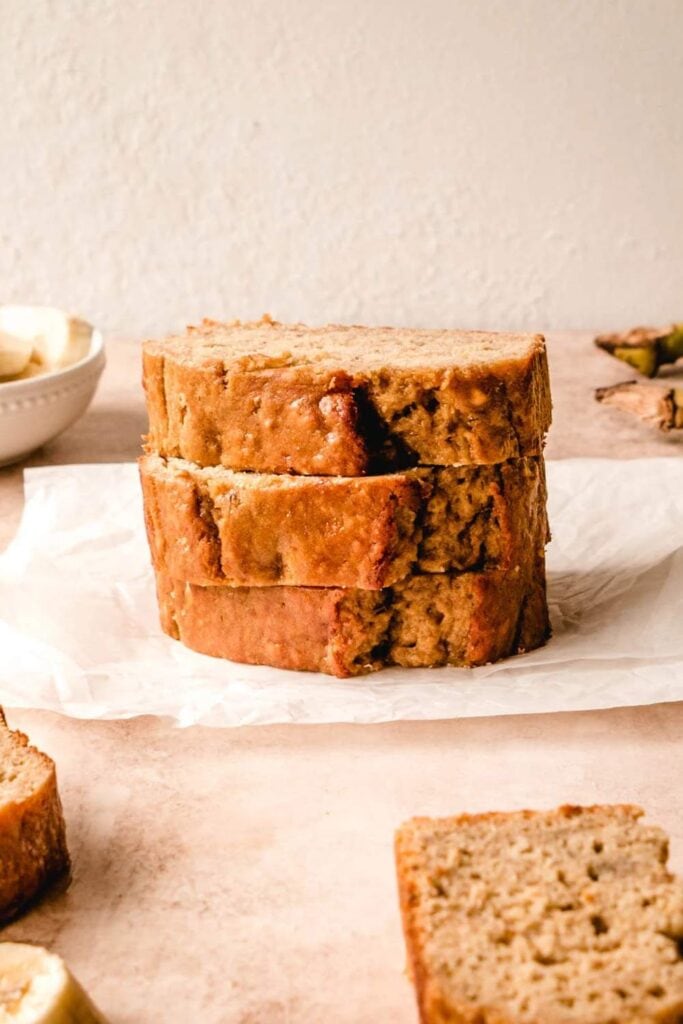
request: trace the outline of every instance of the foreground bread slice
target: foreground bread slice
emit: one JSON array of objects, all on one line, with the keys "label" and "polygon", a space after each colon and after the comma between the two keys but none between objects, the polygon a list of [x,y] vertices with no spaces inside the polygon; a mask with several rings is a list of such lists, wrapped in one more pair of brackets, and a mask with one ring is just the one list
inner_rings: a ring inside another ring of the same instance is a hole
[{"label": "foreground bread slice", "polygon": [[493,1024],[678,1024],[683,1018],[683,886],[667,872],[668,841],[661,830],[640,824],[641,809],[629,806],[562,807],[555,811],[473,815],[433,820],[416,818],[399,829],[396,839],[397,867],[405,936],[423,1024],[463,1023]]},{"label": "foreground bread slice", "polygon": [[487,663],[542,645],[549,631],[542,560],[533,571],[519,569],[452,575],[442,574],[409,576],[393,587],[378,591],[355,589],[300,587],[200,587],[157,573],[157,588],[162,628],[166,633],[199,652],[236,661],[292,669],[317,671],[344,677],[380,669],[387,665],[410,666],[473,666]]},{"label": "foreground bread slice", "polygon": [[57,788],[55,767],[51,759],[31,746],[24,734],[10,731],[0,710],[0,920],[8,920],[40,893],[43,888],[68,870],[69,864],[62,810]]},{"label": "foreground bread slice", "polygon": [[147,531],[154,567],[172,577],[200,585],[220,584],[238,586],[297,585],[378,589],[392,585],[415,569],[433,573],[516,566],[533,552],[541,554],[548,537],[542,457],[513,460],[499,465],[415,469],[389,475],[346,478],[237,473],[223,469],[201,469],[188,462],[147,455],[140,462]]},{"label": "foreground bread slice", "polygon": [[0,1024],[106,1024],[104,1019],[70,972],[61,958],[42,947],[20,943],[0,942]]},{"label": "foreground bread slice", "polygon": [[493,463],[541,452],[551,413],[545,345],[542,336],[334,326],[316,328],[277,324],[267,319],[253,324],[219,324],[208,321],[183,336],[143,345],[143,375],[149,418],[148,450],[169,457],[182,457],[203,466],[222,465],[233,470],[351,476],[421,464]]}]

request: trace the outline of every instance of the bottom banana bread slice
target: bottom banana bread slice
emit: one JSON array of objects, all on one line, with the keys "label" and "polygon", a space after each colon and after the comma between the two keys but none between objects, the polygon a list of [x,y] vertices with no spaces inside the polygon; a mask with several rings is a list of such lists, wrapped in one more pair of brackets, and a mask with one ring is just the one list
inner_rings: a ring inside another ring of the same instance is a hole
[{"label": "bottom banana bread slice", "polygon": [[410,575],[394,586],[376,592],[351,588],[277,587],[202,587],[157,573],[157,588],[162,629],[195,651],[236,661],[291,669],[317,671],[343,677],[370,672],[386,666],[426,667],[482,665],[541,646],[549,634],[543,558],[535,560],[533,568],[459,574]]},{"label": "bottom banana bread slice", "polygon": [[679,1024],[683,1019],[683,883],[667,871],[668,841],[662,829],[640,823],[642,809],[628,804],[584,807],[564,806],[552,811],[475,814],[439,819],[419,818],[406,822],[397,832],[395,845],[400,899],[410,970],[415,985],[422,1024]]}]

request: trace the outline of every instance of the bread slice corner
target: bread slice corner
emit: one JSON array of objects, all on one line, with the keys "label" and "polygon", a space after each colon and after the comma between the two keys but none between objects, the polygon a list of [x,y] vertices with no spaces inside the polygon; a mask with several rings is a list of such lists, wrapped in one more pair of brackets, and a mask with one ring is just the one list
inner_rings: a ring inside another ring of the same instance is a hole
[{"label": "bread slice corner", "polygon": [[70,862],[66,843],[65,826],[57,785],[55,765],[51,759],[31,745],[23,733],[10,730],[0,708],[0,922],[5,922],[14,917],[43,892],[50,883],[68,873]]},{"label": "bread slice corner", "polygon": [[683,884],[667,871],[668,839],[661,829],[641,823],[642,809],[631,804],[586,807],[564,806],[551,811],[478,814],[439,819],[417,818],[405,823],[396,834],[396,859],[404,931],[422,1024],[458,1022],[492,1024],[678,1024],[683,1018]]}]

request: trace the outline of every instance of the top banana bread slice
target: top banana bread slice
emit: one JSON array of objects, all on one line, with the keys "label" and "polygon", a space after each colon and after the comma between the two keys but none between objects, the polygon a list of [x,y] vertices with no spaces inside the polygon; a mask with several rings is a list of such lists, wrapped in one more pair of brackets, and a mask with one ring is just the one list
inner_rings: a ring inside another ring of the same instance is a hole
[{"label": "top banana bread slice", "polygon": [[542,336],[453,331],[331,326],[314,328],[282,325],[266,319],[252,324],[221,324],[209,321],[179,337],[144,343],[143,374],[150,424],[146,450],[165,456],[185,458],[201,466],[221,465],[234,470],[300,474],[354,476],[417,465],[489,464],[541,452],[552,413],[545,345]]},{"label": "top banana bread slice", "polygon": [[48,884],[69,869],[69,863],[62,810],[57,788],[55,766],[51,759],[30,745],[22,733],[9,731],[0,708],[0,922],[12,918]]},{"label": "top banana bread slice", "polygon": [[465,815],[442,819],[415,819],[402,826],[396,837],[397,866],[405,935],[423,1024],[671,1024],[683,1021],[683,885],[667,871],[668,840],[660,829],[640,824],[641,810],[635,806],[562,807],[553,811]]}]

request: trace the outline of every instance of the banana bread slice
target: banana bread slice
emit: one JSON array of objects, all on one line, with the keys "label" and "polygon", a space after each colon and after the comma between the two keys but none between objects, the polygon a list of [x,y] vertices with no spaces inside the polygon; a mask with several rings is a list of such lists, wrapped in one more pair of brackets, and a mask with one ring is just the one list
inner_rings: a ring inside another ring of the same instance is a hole
[{"label": "banana bread slice", "polygon": [[545,641],[549,632],[543,561],[539,557],[533,571],[518,568],[502,571],[407,576],[393,587],[377,590],[302,587],[200,587],[156,572],[161,625],[166,633],[199,652],[236,661],[292,669],[318,671],[342,677],[362,674],[390,665],[417,667],[481,665],[537,647]]},{"label": "banana bread slice", "polygon": [[375,590],[392,585],[415,569],[433,573],[511,567],[544,548],[548,535],[542,457],[531,457],[495,465],[415,469],[390,475],[345,478],[239,473],[221,468],[200,468],[186,461],[148,455],[139,460],[147,531],[154,566],[169,576],[200,585],[221,584],[235,586],[298,585],[325,587],[354,587]]},{"label": "banana bread slice", "polygon": [[405,936],[422,1024],[656,1024],[679,1024],[683,1018],[683,885],[667,871],[668,841],[662,830],[638,822],[643,812],[634,806],[564,807],[552,811],[481,814],[439,819],[418,818],[403,824],[396,836],[397,870]]},{"label": "banana bread slice", "polygon": [[69,863],[62,810],[57,788],[55,766],[51,759],[30,745],[26,736],[8,729],[4,716],[0,709],[0,922],[12,918],[51,882],[69,870]]},{"label": "banana bread slice", "polygon": [[543,336],[451,331],[331,326],[315,328],[278,324],[266,318],[258,323],[219,324],[208,320],[183,336],[143,344],[143,376],[149,416],[148,450],[169,457],[182,457],[203,466],[222,465],[233,470],[351,476],[421,464],[441,465],[494,463],[541,452],[552,409]]}]

